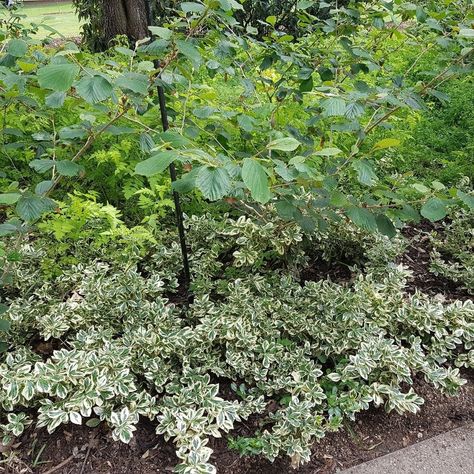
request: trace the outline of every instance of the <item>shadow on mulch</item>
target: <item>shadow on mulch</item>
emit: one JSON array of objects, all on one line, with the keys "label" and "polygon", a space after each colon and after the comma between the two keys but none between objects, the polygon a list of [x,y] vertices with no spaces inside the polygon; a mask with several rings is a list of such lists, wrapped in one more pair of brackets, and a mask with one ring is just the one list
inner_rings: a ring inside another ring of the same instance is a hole
[{"label": "shadow on mulch", "polygon": [[439,224],[435,224],[425,221],[416,226],[407,227],[403,230],[403,234],[409,241],[409,245],[407,251],[399,258],[397,263],[401,263],[407,267],[413,272],[413,276],[406,289],[408,293],[413,294],[417,290],[432,296],[441,295],[448,301],[457,300],[465,301],[473,297],[463,288],[451,280],[441,276],[437,276],[430,271],[430,255],[433,249],[429,234],[435,230],[439,232],[443,232],[443,227]]}]

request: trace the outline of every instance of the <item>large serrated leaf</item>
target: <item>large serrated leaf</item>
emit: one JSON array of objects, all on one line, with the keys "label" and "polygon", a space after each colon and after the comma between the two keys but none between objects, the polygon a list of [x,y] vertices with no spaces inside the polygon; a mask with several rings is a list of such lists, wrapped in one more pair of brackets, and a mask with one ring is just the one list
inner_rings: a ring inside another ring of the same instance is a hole
[{"label": "large serrated leaf", "polygon": [[27,53],[28,47],[27,43],[24,40],[20,39],[13,39],[8,43],[7,48],[7,52],[12,56],[17,57],[21,57],[25,55]]},{"label": "large serrated leaf", "polygon": [[472,210],[474,210],[474,195],[471,195],[464,192],[458,189],[457,193],[457,197],[467,206]]},{"label": "large serrated leaf", "polygon": [[131,91],[138,94],[142,95],[146,95],[148,92],[149,83],[148,78],[146,75],[130,72],[132,73],[127,73],[119,77],[116,82],[116,85],[122,89]]},{"label": "large serrated leaf", "polygon": [[105,77],[98,75],[90,77],[88,76],[84,77],[77,83],[76,88],[78,94],[88,102],[91,103],[97,103],[105,100],[111,96],[113,91],[112,85]]},{"label": "large serrated leaf", "polygon": [[242,172],[242,178],[244,183],[251,193],[253,199],[263,204],[268,202],[272,196],[269,188],[268,177],[262,165],[255,160],[250,158],[246,158],[243,163]]},{"label": "large serrated leaf", "polygon": [[3,193],[5,194],[0,194],[0,205],[10,205],[14,204],[21,198],[21,194],[19,193]]},{"label": "large serrated leaf", "polygon": [[369,186],[374,186],[377,182],[378,179],[369,162],[362,160],[357,160],[352,162],[353,169],[357,171],[358,177],[358,181],[362,184]]},{"label": "large serrated leaf", "polygon": [[16,205],[16,211],[19,216],[24,220],[29,222],[34,221],[40,217],[43,213],[48,211],[54,209],[55,203],[50,199],[31,194],[23,195]]},{"label": "large serrated leaf", "polygon": [[231,189],[230,178],[228,172],[223,168],[212,168],[205,166],[200,169],[196,179],[196,185],[203,194],[205,198],[214,201],[221,199],[228,194]]},{"label": "large serrated leaf", "polygon": [[150,177],[160,173],[164,171],[178,156],[177,152],[171,151],[164,151],[158,153],[147,159],[137,164],[135,168],[135,173],[143,176]]},{"label": "large serrated leaf", "polygon": [[298,140],[292,137],[287,137],[278,139],[277,139],[269,143],[266,147],[270,150],[275,150],[289,152],[294,151],[302,144]]},{"label": "large serrated leaf", "polygon": [[375,216],[368,209],[362,208],[353,207],[346,210],[347,215],[357,226],[370,231],[377,231],[378,228]]},{"label": "large serrated leaf", "polygon": [[71,87],[79,71],[79,67],[73,64],[67,63],[62,64],[51,64],[39,69],[37,74],[40,87],[59,92],[67,92]]},{"label": "large serrated leaf", "polygon": [[443,201],[435,197],[428,200],[422,207],[420,212],[422,216],[429,220],[433,222],[441,220],[445,218],[447,214],[447,210],[446,205]]}]

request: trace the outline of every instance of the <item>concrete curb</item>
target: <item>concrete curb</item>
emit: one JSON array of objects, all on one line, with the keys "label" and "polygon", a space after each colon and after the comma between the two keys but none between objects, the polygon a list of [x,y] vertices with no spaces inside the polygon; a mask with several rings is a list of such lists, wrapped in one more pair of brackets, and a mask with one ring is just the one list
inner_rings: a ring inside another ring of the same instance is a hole
[{"label": "concrete curb", "polygon": [[465,426],[443,434],[365,463],[340,472],[346,474],[474,474],[474,422]]}]

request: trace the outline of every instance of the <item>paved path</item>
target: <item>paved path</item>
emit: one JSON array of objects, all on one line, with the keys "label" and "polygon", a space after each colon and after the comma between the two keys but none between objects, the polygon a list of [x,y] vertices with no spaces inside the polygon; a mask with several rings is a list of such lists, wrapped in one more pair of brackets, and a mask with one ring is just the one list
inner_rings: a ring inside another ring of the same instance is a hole
[{"label": "paved path", "polygon": [[374,460],[344,471],[343,474],[474,474],[474,423],[443,434]]}]

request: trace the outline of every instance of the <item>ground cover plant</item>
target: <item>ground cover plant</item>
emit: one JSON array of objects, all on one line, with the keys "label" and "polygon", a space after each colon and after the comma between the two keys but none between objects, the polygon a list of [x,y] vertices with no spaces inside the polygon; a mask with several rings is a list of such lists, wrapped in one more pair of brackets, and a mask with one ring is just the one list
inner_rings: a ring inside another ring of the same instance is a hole
[{"label": "ground cover plant", "polygon": [[[389,411],[417,413],[424,401],[413,388],[413,379],[421,377],[445,394],[454,395],[465,382],[461,370],[473,369],[474,303],[469,299],[446,301],[408,288],[412,272],[398,263],[410,244],[400,231],[425,219],[439,223],[431,237],[431,272],[451,280],[472,295],[472,217],[474,197],[466,159],[472,139],[468,96],[456,93],[472,81],[474,14],[471,1],[421,2],[350,2],[316,17],[318,2],[305,2],[291,11],[298,33],[284,30],[282,17],[268,16],[262,29],[241,25],[242,7],[237,1],[179,3],[162,25],[150,27],[150,36],[130,45],[128,37],[115,38],[107,51],[94,54],[70,41],[54,45],[34,32],[13,9],[1,19],[0,101],[2,119],[0,171],[0,429],[7,447],[31,425],[51,431],[66,423],[109,426],[115,440],[129,443],[141,417],[153,421],[157,434],[176,443],[179,473],[215,472],[208,440],[231,433],[239,422],[258,415],[261,422],[251,437],[230,437],[230,444],[244,455],[289,456],[294,468],[309,460],[313,443],[372,406],[383,406]],[[419,162],[409,144],[423,139],[436,167],[444,149],[459,150],[454,160],[446,159],[443,177]],[[438,130],[445,124],[460,122],[465,149]],[[185,243],[177,237],[175,209],[177,196],[184,211]],[[183,261],[183,243],[190,266],[190,282]],[[167,173],[171,164],[179,179]]]}]

